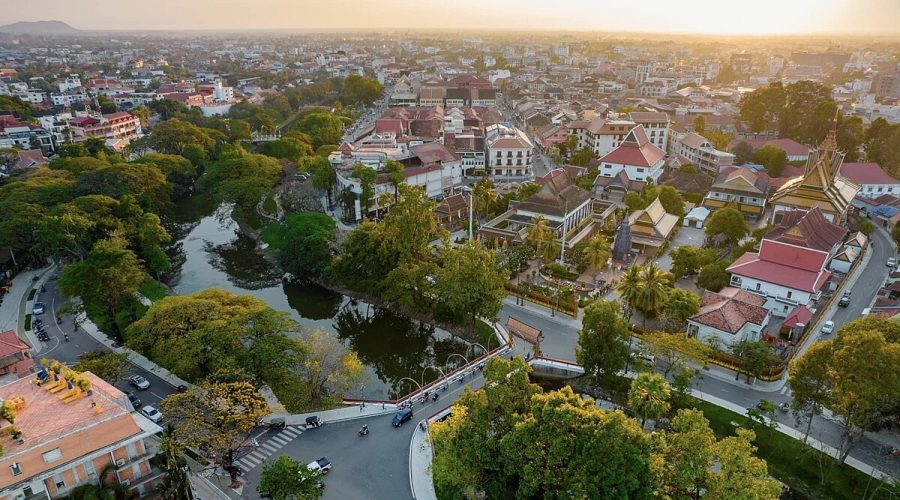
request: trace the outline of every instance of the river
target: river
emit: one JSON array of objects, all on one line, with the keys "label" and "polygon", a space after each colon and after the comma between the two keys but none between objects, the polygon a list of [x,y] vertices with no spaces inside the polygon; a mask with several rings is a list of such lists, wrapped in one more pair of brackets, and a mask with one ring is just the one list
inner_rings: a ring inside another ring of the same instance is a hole
[{"label": "river", "polygon": [[478,348],[470,349],[469,344],[443,330],[315,285],[281,282],[281,272],[265,258],[253,239],[242,234],[226,206],[214,207],[197,196],[179,201],[173,221],[178,227],[174,234],[180,249],[175,263],[176,271],[169,284],[177,294],[189,294],[215,286],[235,293],[252,295],[264,301],[275,310],[285,311],[304,328],[321,330],[338,337],[344,346],[355,351],[366,368],[367,378],[365,384],[346,395],[371,399],[391,399],[414,390],[415,384],[402,378],[408,377],[421,383],[433,380],[440,374],[433,366],[448,371],[458,365],[463,357],[481,354]]}]

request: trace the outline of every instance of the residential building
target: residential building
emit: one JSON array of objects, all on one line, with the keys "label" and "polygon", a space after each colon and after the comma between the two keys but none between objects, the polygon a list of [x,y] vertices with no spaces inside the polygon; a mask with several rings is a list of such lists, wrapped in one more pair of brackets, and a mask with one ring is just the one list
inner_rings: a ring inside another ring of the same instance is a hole
[{"label": "residential building", "polygon": [[[599,190],[614,189],[626,191],[642,188],[649,180],[658,185],[664,167],[665,153],[662,149],[651,143],[642,125],[637,125],[628,132],[620,145],[615,149],[599,159],[599,172],[594,184]],[[624,179],[619,173],[624,173]]]},{"label": "residential building", "polygon": [[712,176],[716,176],[725,168],[733,165],[735,155],[727,152],[715,149],[707,139],[696,133],[690,132],[683,134],[676,134],[669,150],[670,154],[677,155],[681,161],[681,165],[689,163],[697,167],[700,171]]},{"label": "residential building", "polygon": [[840,173],[841,175],[860,187],[858,195],[873,199],[885,194],[900,196],[900,180],[895,179],[889,175],[876,163],[845,163],[841,166]]},{"label": "residential building", "polygon": [[[150,458],[155,455],[158,444],[153,436],[163,431],[159,426],[134,411],[124,393],[88,371],[80,375],[80,381],[65,372],[61,375],[41,370],[36,377],[26,377],[0,386],[0,398],[16,410],[15,427],[22,434],[19,439],[6,438],[3,443],[4,453],[0,460],[0,499],[64,498],[76,487],[86,484],[97,484],[99,472],[111,465],[116,481],[129,486],[138,494],[150,494],[160,475],[151,467]],[[67,381],[64,375],[73,379]]]},{"label": "residential building", "polygon": [[706,343],[727,347],[743,341],[754,341],[761,340],[763,331],[769,323],[771,313],[764,306],[766,299],[760,296],[738,288],[726,287],[717,293],[705,291],[702,297],[700,311],[688,319],[687,336],[697,338]]},{"label": "residential building", "polygon": [[831,273],[825,269],[829,256],[827,252],[793,245],[788,243],[763,239],[758,252],[747,252],[730,265],[726,270],[731,274],[730,285],[758,294],[766,299],[765,307],[774,315],[782,317],[786,316],[796,307],[802,305],[810,308],[813,301],[819,297],[822,289]]},{"label": "residential building", "polygon": [[49,164],[49,159],[45,157],[41,149],[33,149],[31,150],[21,150],[17,151],[17,160],[15,166],[18,169],[30,169]]},{"label": "residential building", "polygon": [[109,114],[77,117],[69,121],[73,140],[77,142],[85,140],[89,137],[95,137],[110,140],[124,140],[129,142],[138,138],[142,135],[140,120],[136,117],[126,112],[118,112]]},{"label": "residential building", "polygon": [[629,215],[628,222],[632,246],[632,250],[651,256],[655,256],[671,237],[679,219],[676,215],[667,213],[658,197],[645,209],[636,210]]},{"label": "residential building", "polygon": [[533,160],[532,153],[533,145],[527,135],[521,130],[515,127],[506,127],[498,124],[486,128],[486,167],[488,174],[497,177],[520,177],[528,178],[532,176],[532,164]]},{"label": "residential building", "polygon": [[652,97],[658,98],[665,97],[677,88],[677,82],[674,78],[654,77],[648,77],[641,82],[638,86],[638,91],[641,96]]},{"label": "residential building", "polygon": [[845,154],[837,150],[836,135],[836,119],[820,147],[809,154],[804,175],[787,181],[771,196],[770,203],[773,208],[773,222],[777,223],[780,219],[782,212],[789,210],[809,210],[817,205],[829,221],[840,224],[846,220],[848,210],[852,201],[859,190],[859,186],[840,175],[840,169]]},{"label": "residential building", "polygon": [[642,112],[631,112],[628,116],[631,121],[642,126],[647,133],[651,143],[652,143],[664,151],[668,148],[669,135],[671,126],[671,121],[667,113],[652,111],[644,111]]},{"label": "residential building", "polygon": [[758,219],[763,216],[766,206],[769,188],[769,177],[763,172],[756,172],[743,167],[728,167],[720,173],[702,201],[702,205],[712,210],[725,207],[731,207],[737,209],[747,218]]},{"label": "residential building", "polygon": [[35,371],[35,364],[31,354],[31,348],[21,340],[19,339],[15,330],[9,330],[4,332],[0,333],[0,377],[16,379],[29,376]]},{"label": "residential building", "polygon": [[847,228],[828,222],[820,208],[816,207],[808,211],[797,210],[784,212],[782,219],[776,226],[765,235],[765,239],[786,243],[797,246],[827,252],[830,256],[836,253],[848,232]]},{"label": "residential building", "polygon": [[784,150],[786,153],[788,161],[807,161],[810,151],[808,147],[790,139],[771,139],[769,140],[751,140],[745,141],[755,150],[767,146],[775,147]]}]

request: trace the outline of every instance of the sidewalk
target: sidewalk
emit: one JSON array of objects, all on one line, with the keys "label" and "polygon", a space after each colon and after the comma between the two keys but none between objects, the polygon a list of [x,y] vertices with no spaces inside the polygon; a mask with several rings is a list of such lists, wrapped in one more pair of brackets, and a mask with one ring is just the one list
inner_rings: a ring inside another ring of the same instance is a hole
[{"label": "sidewalk", "polygon": [[30,338],[23,337],[24,331],[23,319],[26,312],[25,306],[28,294],[32,289],[39,288],[43,280],[33,281],[34,276],[46,278],[55,267],[51,266],[37,270],[22,271],[12,279],[12,285],[9,292],[3,296],[3,300],[0,306],[0,331],[15,330],[20,338],[24,338],[31,346],[35,345]]},{"label": "sidewalk", "polygon": [[[436,494],[434,489],[431,465],[433,454],[430,444],[428,433],[417,429],[414,433],[410,443],[409,457],[410,469],[410,486],[414,499],[419,500],[436,500]],[[421,420],[420,425],[427,420]]]},{"label": "sidewalk", "polygon": [[263,418],[263,422],[270,423],[273,418],[281,417],[285,419],[285,424],[291,426],[305,426],[307,417],[317,416],[324,424],[351,420],[392,413],[396,411],[396,404],[392,403],[372,403],[368,403],[362,408],[357,404],[349,405],[339,408],[299,414],[291,414],[284,412],[275,412]]}]

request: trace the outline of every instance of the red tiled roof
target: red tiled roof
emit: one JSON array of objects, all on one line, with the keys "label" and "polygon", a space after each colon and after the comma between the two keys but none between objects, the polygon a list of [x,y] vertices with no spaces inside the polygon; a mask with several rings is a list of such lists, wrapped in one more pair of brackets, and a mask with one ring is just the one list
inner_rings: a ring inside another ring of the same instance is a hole
[{"label": "red tiled roof", "polygon": [[434,163],[447,162],[459,160],[459,156],[446,148],[443,144],[437,143],[429,143],[413,146],[410,149],[420,160],[424,165]]},{"label": "red tiled roof", "polygon": [[598,160],[601,162],[636,166],[641,167],[652,167],[665,156],[665,152],[656,146],[649,142],[642,126],[637,126],[631,130],[623,143],[618,147]]},{"label": "red tiled roof", "polygon": [[15,354],[24,351],[29,351],[30,347],[21,341],[14,330],[10,330],[0,333],[0,358]]},{"label": "red tiled roof", "polygon": [[819,290],[831,273],[823,269],[829,255],[821,251],[800,247],[786,243],[763,239],[758,253],[748,252],[741,256],[726,269],[729,273],[812,293]]},{"label": "red tiled roof", "polygon": [[795,210],[784,212],[783,217],[779,224],[766,235],[767,239],[828,252],[844,238],[848,232],[845,228],[828,222],[818,206],[809,211]]},{"label": "red tiled roof", "polygon": [[813,313],[805,306],[802,305],[795,308],[785,319],[782,323],[782,326],[792,328],[801,324],[808,325]]},{"label": "red tiled roof", "polygon": [[844,163],[840,170],[840,174],[854,183],[858,185],[869,184],[900,184],[900,182],[889,175],[876,163]]},{"label": "red tiled roof", "polygon": [[808,147],[789,139],[775,139],[771,140],[754,140],[746,141],[755,149],[759,149],[767,145],[773,146],[784,150],[788,156],[799,156],[808,155],[810,151]]},{"label": "red tiled roof", "polygon": [[705,292],[702,299],[702,305],[700,311],[689,320],[728,333],[737,334],[746,323],[753,323],[761,326],[769,312],[764,306],[765,299],[749,292],[729,287],[724,289],[719,293]]}]

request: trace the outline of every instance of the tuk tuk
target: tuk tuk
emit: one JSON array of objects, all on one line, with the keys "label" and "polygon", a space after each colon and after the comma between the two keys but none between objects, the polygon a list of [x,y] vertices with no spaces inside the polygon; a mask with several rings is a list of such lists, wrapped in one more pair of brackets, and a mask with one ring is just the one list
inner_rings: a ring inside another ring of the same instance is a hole
[{"label": "tuk tuk", "polygon": [[273,429],[278,429],[278,430],[286,428],[285,427],[285,418],[283,417],[273,417],[270,422],[269,427]]},{"label": "tuk tuk", "polygon": [[313,428],[321,426],[323,423],[319,418],[318,416],[311,416],[306,418],[306,424],[307,428]]}]

